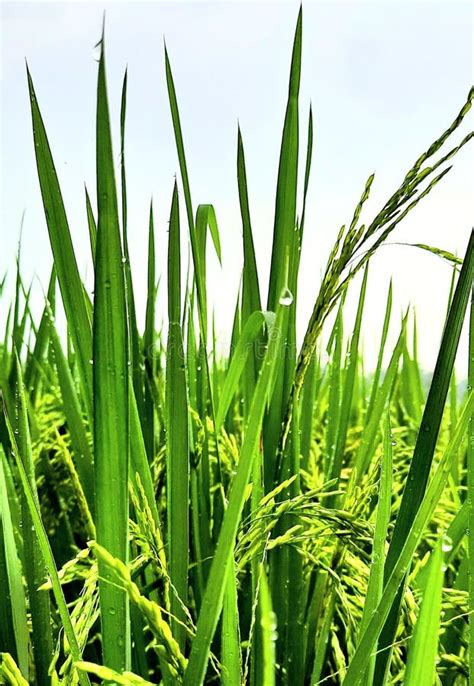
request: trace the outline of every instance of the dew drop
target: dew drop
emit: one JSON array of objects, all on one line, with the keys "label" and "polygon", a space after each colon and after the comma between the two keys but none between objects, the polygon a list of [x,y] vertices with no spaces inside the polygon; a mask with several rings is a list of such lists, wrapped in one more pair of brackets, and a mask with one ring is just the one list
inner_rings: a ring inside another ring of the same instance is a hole
[{"label": "dew drop", "polygon": [[451,551],[453,546],[452,541],[452,540],[449,536],[445,536],[443,539],[442,544],[442,551],[445,552],[449,552]]},{"label": "dew drop", "polygon": [[293,295],[290,290],[286,287],[285,287],[282,292],[279,301],[280,304],[284,306],[290,306],[293,302]]}]

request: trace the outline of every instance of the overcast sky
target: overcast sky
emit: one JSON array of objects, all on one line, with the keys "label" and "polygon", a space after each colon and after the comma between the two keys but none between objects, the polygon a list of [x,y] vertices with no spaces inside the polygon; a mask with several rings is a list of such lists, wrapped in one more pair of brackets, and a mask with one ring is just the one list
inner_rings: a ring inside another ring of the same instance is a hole
[{"label": "overcast sky", "polygon": [[[126,64],[129,70],[129,99],[126,143],[131,251],[140,315],[144,313],[148,205],[153,195],[156,213],[158,261],[164,271],[166,252],[166,231],[174,175],[178,170],[164,75],[163,36],[168,46],[180,108],[194,205],[210,202],[215,205],[222,240],[223,270],[211,258],[209,290],[215,305],[221,344],[226,343],[241,271],[241,229],[236,180],[236,132],[239,119],[246,151],[251,213],[262,286],[266,296],[278,158],[286,100],[291,47],[298,8],[298,2],[114,2],[3,2],[1,61],[1,272],[13,270],[22,213],[25,209],[22,258],[25,276],[47,283],[51,258],[35,167],[24,59],[28,60],[53,153],[82,273],[91,273],[83,193],[84,181],[95,196],[95,103],[97,68],[95,45],[100,35],[102,15],[106,9],[106,45],[110,104],[114,121],[118,125],[121,81]],[[465,101],[472,79],[473,5],[466,2],[332,2],[304,2],[301,107],[302,152],[305,148],[308,106],[312,101],[315,124],[315,144],[301,269],[299,327],[302,334],[319,287],[320,272],[339,226],[349,220],[369,173],[377,172],[365,216],[368,221],[397,186],[412,163],[451,122]],[[397,333],[399,314],[411,302],[416,308],[419,325],[419,354],[425,368],[433,368],[446,310],[451,268],[440,259],[411,247],[383,247],[371,268],[363,337],[369,364],[376,348],[390,276],[394,284],[394,338]],[[394,234],[393,241],[427,243],[463,255],[472,223],[473,147],[460,153],[449,176]],[[464,335],[460,371],[466,369],[467,347]],[[471,115],[456,140],[473,127]],[[114,129],[115,155],[118,162],[118,130]],[[35,304],[41,306],[41,288],[36,288]],[[164,288],[159,306],[164,313]]]}]

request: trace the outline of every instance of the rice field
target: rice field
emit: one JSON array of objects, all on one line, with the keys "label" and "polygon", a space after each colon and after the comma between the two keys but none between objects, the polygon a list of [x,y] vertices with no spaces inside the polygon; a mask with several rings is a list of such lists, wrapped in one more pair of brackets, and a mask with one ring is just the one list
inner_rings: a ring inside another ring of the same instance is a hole
[{"label": "rice field", "polygon": [[[302,343],[297,336],[298,279],[313,148],[313,120],[301,121],[299,103],[303,21],[300,9],[294,37],[279,160],[269,282],[264,284],[255,256],[243,137],[237,132],[236,167],[244,257],[239,292],[230,294],[234,315],[228,355],[218,351],[206,266],[210,252],[221,258],[221,238],[213,205],[193,205],[177,86],[165,47],[166,81],[179,170],[169,205],[167,277],[158,286],[168,292],[165,322],[158,318],[154,215],[150,207],[145,323],[138,322],[128,236],[126,154],[127,73],[123,81],[120,117],[120,165],[115,169],[106,78],[105,39],[101,40],[97,82],[96,189],[86,189],[85,202],[95,289],[89,294],[79,269],[54,160],[30,71],[28,81],[37,169],[53,263],[40,318],[30,308],[31,292],[41,286],[25,282],[18,258],[12,301],[2,280],[2,306],[8,314],[0,345],[2,404],[0,431],[0,682],[13,686],[75,684],[274,686],[389,686],[464,686],[474,672],[474,561],[474,436],[472,383],[474,379],[473,234],[466,227],[466,250],[461,259],[435,246],[419,245],[452,265],[452,284],[445,301],[446,319],[435,367],[428,379],[419,364],[415,313],[408,309],[401,320],[392,308],[392,284],[371,282],[370,260],[419,202],[428,203],[473,133],[460,139],[457,131],[472,106],[473,88],[450,125],[425,152],[413,150],[415,160],[385,203],[371,216],[364,210],[375,176],[366,179],[352,217],[336,234]],[[366,373],[362,349],[366,293],[369,288],[387,289],[385,316],[380,322],[378,357],[374,373]],[[462,382],[454,374],[458,345],[464,321],[469,320],[469,378]],[[355,317],[348,314],[345,295],[354,288],[359,296]],[[58,326],[58,313],[65,313],[67,331]],[[389,347],[389,331],[399,336]]]}]

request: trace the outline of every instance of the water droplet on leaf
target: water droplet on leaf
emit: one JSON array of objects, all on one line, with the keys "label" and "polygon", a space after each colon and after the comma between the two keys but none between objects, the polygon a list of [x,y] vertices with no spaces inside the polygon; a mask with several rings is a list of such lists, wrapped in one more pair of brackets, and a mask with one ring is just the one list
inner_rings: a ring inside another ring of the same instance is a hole
[{"label": "water droplet on leaf", "polygon": [[284,306],[290,306],[293,302],[293,295],[290,290],[286,287],[285,287],[282,292],[279,301],[280,304]]},{"label": "water droplet on leaf", "polygon": [[452,549],[453,545],[452,540],[449,536],[445,536],[443,539],[442,544],[442,551],[445,552],[450,552]]}]

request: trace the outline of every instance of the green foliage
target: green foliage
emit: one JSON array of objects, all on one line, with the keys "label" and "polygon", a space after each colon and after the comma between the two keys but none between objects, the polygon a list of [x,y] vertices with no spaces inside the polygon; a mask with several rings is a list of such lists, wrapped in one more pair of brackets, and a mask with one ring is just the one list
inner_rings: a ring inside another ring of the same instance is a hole
[{"label": "green foliage", "polygon": [[[302,345],[297,347],[296,323],[300,263],[312,158],[313,120],[309,111],[304,179],[298,183],[301,61],[303,21],[300,9],[296,27],[280,153],[269,281],[265,285],[255,255],[243,138],[237,131],[237,183],[244,255],[241,289],[231,304],[234,315],[229,356],[217,354],[216,324],[208,303],[207,238],[224,265],[225,246],[212,203],[193,206],[177,95],[168,54],[165,48],[166,81],[180,176],[173,188],[169,226],[166,324],[157,317],[154,211],[150,206],[145,323],[138,322],[129,254],[125,133],[128,75],[124,76],[120,113],[120,198],[116,189],[103,38],[98,73],[96,200],[86,191],[85,206],[95,283],[92,302],[80,276],[52,155],[30,74],[28,78],[38,175],[54,262],[45,305],[37,325],[18,256],[13,300],[6,323],[0,357],[3,414],[0,419],[0,571],[5,591],[0,599],[0,680],[12,685],[90,683],[251,686],[431,684],[462,686],[468,683],[468,662],[473,666],[473,558],[473,392],[457,393],[453,370],[473,280],[474,258],[472,234],[463,260],[442,249],[419,243],[412,244],[450,262],[455,270],[437,364],[426,389],[418,360],[416,322],[410,311],[404,314],[395,347],[388,351],[387,337],[392,330],[392,283],[389,288],[374,374],[364,372],[363,346],[365,294],[380,286],[369,277],[369,260],[405,217],[450,172],[447,164],[472,137],[472,133],[442,153],[471,108],[474,90],[451,125],[416,161],[380,211],[361,223],[375,176],[369,176],[353,214],[335,237]],[[183,194],[190,254],[186,284],[182,289],[183,230],[180,221],[180,186]],[[345,305],[347,290],[359,286],[358,310],[351,322]],[[469,378],[472,387],[474,327],[471,307]],[[56,328],[55,313],[64,309],[68,331]],[[334,315],[326,352],[320,339]],[[268,288],[267,309],[262,304],[263,288]],[[57,282],[62,300],[54,301]]]}]

